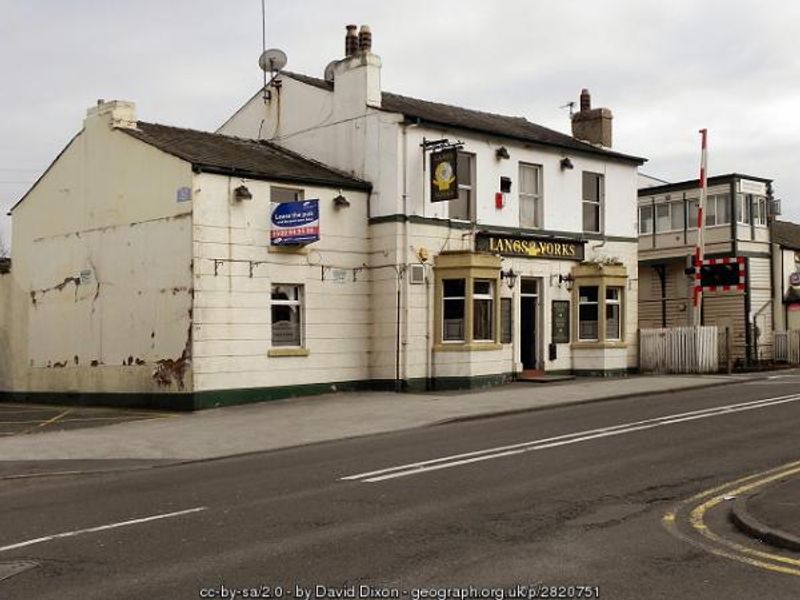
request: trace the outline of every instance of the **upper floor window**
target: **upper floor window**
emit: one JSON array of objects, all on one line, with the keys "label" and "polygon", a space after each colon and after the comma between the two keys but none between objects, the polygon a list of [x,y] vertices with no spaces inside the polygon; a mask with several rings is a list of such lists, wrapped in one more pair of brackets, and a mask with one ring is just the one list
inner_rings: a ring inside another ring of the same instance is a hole
[{"label": "upper floor window", "polygon": [[730,198],[729,194],[720,194],[708,196],[706,205],[705,216],[705,226],[721,225],[730,223]]},{"label": "upper floor window", "polygon": [[457,162],[457,175],[459,194],[457,199],[450,201],[449,206],[449,217],[452,219],[471,220],[475,220],[474,207],[474,165],[475,159],[474,155],[463,152],[459,152]]},{"label": "upper floor window", "polygon": [[304,190],[302,189],[288,188],[284,187],[270,186],[270,201],[274,203],[281,203],[301,201],[304,199]]},{"label": "upper floor window", "polygon": [[675,202],[668,202],[655,205],[656,215],[656,232],[660,233],[674,231],[682,231],[684,227],[684,208],[682,200]]},{"label": "upper floor window", "polygon": [[751,208],[753,204],[753,196],[749,194],[738,194],[736,197],[736,202],[737,222],[745,224],[751,224]]},{"label": "upper floor window", "polygon": [[756,197],[753,202],[752,206],[754,221],[756,225],[767,226],[767,199],[764,197]]},{"label": "upper floor window", "polygon": [[535,165],[519,164],[519,215],[520,227],[537,228],[542,227],[542,170],[541,166]]},{"label": "upper floor window", "polygon": [[639,206],[639,234],[648,234],[653,232],[653,206],[651,205]]},{"label": "upper floor window", "polygon": [[687,206],[688,210],[687,229],[696,229],[698,220],[698,209],[699,201],[696,199],[690,199]]},{"label": "upper floor window", "polygon": [[602,215],[602,208],[604,193],[604,176],[600,174],[588,172],[583,172],[582,183],[582,205],[583,227],[583,232],[597,233],[601,233]]}]

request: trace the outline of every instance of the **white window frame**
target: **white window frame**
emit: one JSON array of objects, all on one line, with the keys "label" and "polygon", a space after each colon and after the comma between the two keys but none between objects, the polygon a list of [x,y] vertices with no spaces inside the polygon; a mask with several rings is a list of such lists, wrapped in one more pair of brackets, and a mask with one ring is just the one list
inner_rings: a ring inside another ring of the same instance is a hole
[{"label": "white window frame", "polygon": [[[597,342],[600,338],[600,324],[601,312],[600,293],[601,287],[598,285],[588,285],[584,286],[579,286],[578,291],[577,333],[579,342]],[[596,336],[591,338],[586,337],[582,337],[582,328],[581,307],[584,306],[595,306],[596,310],[596,317],[595,321],[596,325]],[[581,294],[581,290],[584,289],[595,288],[597,296],[595,301],[584,301]]]},{"label": "white window frame", "polygon": [[[606,286],[606,291],[605,306],[604,313],[606,332],[606,340],[611,341],[621,341],[623,336],[623,303],[622,301],[624,292],[622,286]],[[617,315],[618,330],[616,338],[609,335],[609,326],[608,307],[617,306],[618,317]],[[609,292],[616,292],[616,298],[610,298]]]},{"label": "white window frame", "polygon": [[[604,229],[604,191],[605,187],[603,174],[590,171],[583,171],[581,181],[581,199],[582,231],[585,233],[602,233]],[[584,215],[584,207],[588,204],[597,206],[597,215],[598,221],[596,230],[587,230]],[[585,180],[585,175],[590,175],[595,176],[598,186],[597,193],[598,197],[597,201],[589,200],[586,199]]]},{"label": "white window frame", "polygon": [[[290,283],[274,283],[271,285],[270,298],[270,324],[271,348],[303,348],[305,343],[305,309],[304,305],[305,293],[305,286],[302,284]],[[299,319],[298,344],[276,344],[273,335],[273,330],[275,323],[272,315],[274,308],[279,306],[297,307]],[[274,299],[273,295],[276,289],[281,287],[286,288],[295,288],[295,298],[283,299]]]},{"label": "white window frame", "polygon": [[[473,328],[472,335],[473,342],[494,342],[495,338],[494,308],[494,284],[494,280],[477,278],[471,280],[473,288],[472,301],[472,324]],[[478,315],[477,302],[488,302],[489,326],[488,337],[477,337],[476,329],[478,325],[477,315]],[[488,283],[489,287],[488,293],[477,293],[476,288],[479,283]]]},{"label": "white window frame", "polygon": [[[270,202],[275,203],[283,203],[303,201],[304,199],[304,189],[300,188],[294,188],[283,186],[270,186]],[[283,194],[293,195],[293,198],[285,198],[279,199],[278,196]]]},{"label": "white window frame", "polygon": [[753,206],[756,210],[753,215],[753,221],[756,226],[763,227],[768,227],[767,198],[763,196],[756,196],[754,199]]},{"label": "white window frame", "polygon": [[[648,235],[654,233],[654,213],[652,204],[639,205],[639,235]],[[643,212],[646,208],[650,213],[649,219],[643,216]],[[645,224],[649,223],[649,229]]]},{"label": "white window frame", "polygon": [[687,227],[688,230],[697,230],[697,215],[699,204],[699,198],[691,198],[687,200],[687,211],[686,215]]},{"label": "white window frame", "polygon": [[[707,196],[706,209],[704,216],[705,222],[705,227],[718,227],[730,225],[731,221],[735,216],[730,214],[730,196],[726,193],[711,195]],[[719,209],[720,205],[724,206],[725,210],[728,214],[728,219],[725,221],[719,221]],[[708,217],[712,214],[714,215],[714,222],[710,224]],[[712,213],[710,208],[713,203],[714,207],[714,212]]]},{"label": "white window frame", "polygon": [[[448,278],[442,278],[441,282],[442,290],[442,299],[441,340],[443,344],[453,343],[458,344],[465,343],[467,338],[467,286],[470,280],[469,278],[457,277],[450,277]],[[445,308],[448,301],[458,301],[460,300],[462,304],[462,336],[457,339],[448,339],[445,335],[445,330],[446,312]],[[459,296],[447,296],[445,293],[445,283],[448,281],[463,281],[464,289],[463,295]]]},{"label": "white window frame", "polygon": [[[466,157],[469,161],[470,184],[464,184],[461,178],[458,178],[458,184],[459,198],[448,203],[448,214],[449,218],[455,220],[476,221],[476,206],[475,202],[476,176],[476,154],[459,151],[457,154],[457,160],[460,161]],[[460,207],[461,200],[460,195],[461,191],[467,191],[466,216],[456,216],[452,215],[453,203],[458,202]]]},{"label": "white window frame", "polygon": [[743,194],[737,194],[736,207],[736,219],[738,224],[751,225],[753,216],[752,212],[753,206],[753,198],[752,194]]},{"label": "white window frame", "polygon": [[[663,203],[655,204],[654,223],[654,228],[656,233],[666,233],[671,231],[671,210],[670,203],[661,202]],[[659,222],[663,219],[667,222],[667,227],[663,229],[659,226]],[[663,211],[666,210],[666,216],[664,217],[658,214]]]},{"label": "white window frame", "polygon": [[[543,203],[543,171],[541,165],[519,162],[519,190],[518,194],[519,202],[519,224],[520,228],[528,228],[539,229],[544,226],[543,221],[544,210]],[[523,190],[522,186],[523,178],[522,174],[523,170],[532,170],[535,174],[536,190],[532,191]],[[533,202],[533,223],[524,222],[523,217],[523,202]]]}]

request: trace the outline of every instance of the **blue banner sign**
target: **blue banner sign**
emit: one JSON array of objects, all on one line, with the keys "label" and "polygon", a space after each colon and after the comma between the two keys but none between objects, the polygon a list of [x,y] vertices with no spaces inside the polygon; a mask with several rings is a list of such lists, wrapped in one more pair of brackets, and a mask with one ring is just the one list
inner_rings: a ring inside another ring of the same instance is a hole
[{"label": "blue banner sign", "polygon": [[271,214],[271,245],[302,245],[319,241],[319,203],[317,199],[294,202],[272,203]]}]

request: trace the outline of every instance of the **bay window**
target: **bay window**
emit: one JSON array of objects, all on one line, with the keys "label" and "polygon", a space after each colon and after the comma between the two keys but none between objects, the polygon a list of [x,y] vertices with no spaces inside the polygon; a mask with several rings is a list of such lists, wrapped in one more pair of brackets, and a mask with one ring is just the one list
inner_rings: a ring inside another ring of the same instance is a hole
[{"label": "bay window", "polygon": [[473,340],[478,341],[494,341],[493,327],[494,317],[494,308],[493,281],[489,280],[475,280],[473,283]]},{"label": "bay window", "polygon": [[465,304],[466,300],[465,287],[466,284],[465,279],[442,279],[443,299],[443,320],[442,341],[465,341]]},{"label": "bay window", "polygon": [[597,341],[599,337],[598,298],[598,286],[581,286],[579,290],[578,317],[578,339],[581,341]]},{"label": "bay window", "polygon": [[622,287],[606,287],[606,339],[611,340],[621,340],[621,309]]}]

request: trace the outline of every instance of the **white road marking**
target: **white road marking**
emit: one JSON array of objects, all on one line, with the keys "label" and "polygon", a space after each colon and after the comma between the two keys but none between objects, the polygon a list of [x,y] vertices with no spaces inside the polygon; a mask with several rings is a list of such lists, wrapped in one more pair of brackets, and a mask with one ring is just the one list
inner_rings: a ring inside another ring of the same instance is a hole
[{"label": "white road marking", "polygon": [[674,414],[661,417],[590,430],[586,430],[558,436],[448,456],[361,473],[339,478],[344,481],[358,481],[371,483],[433,471],[538,450],[542,450],[601,438],[614,436],[679,423],[800,401],[800,394],[788,395]]},{"label": "white road marking", "polygon": [[208,507],[197,507],[190,509],[162,514],[105,525],[55,534],[0,547],[0,553],[9,551],[57,539],[72,537],[82,534],[98,532],[143,523],[195,513],[206,510]]}]

